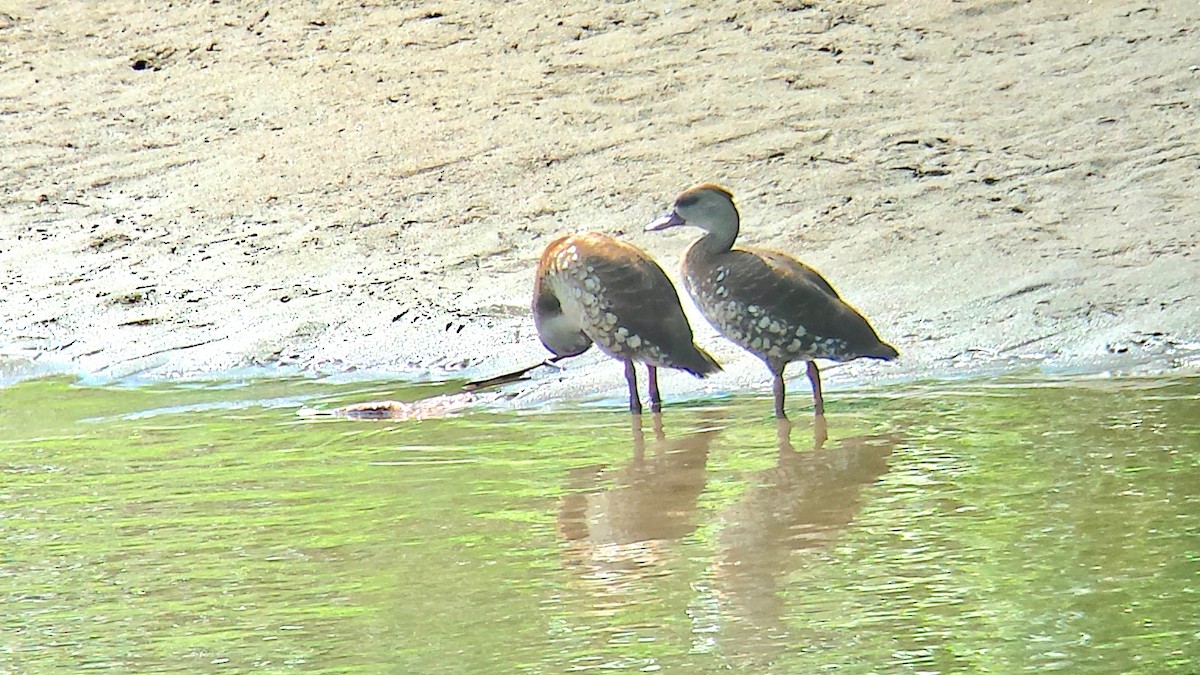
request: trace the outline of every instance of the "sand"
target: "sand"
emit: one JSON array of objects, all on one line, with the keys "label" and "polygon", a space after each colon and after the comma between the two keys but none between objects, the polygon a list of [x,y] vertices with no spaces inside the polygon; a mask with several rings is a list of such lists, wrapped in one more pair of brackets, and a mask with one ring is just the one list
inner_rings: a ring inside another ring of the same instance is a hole
[{"label": "sand", "polygon": [[[61,370],[95,381],[302,373],[409,379],[485,376],[543,358],[528,311],[534,261],[553,235],[599,229],[645,247],[673,276],[694,231],[642,232],[682,189],[700,181],[717,181],[735,192],[743,217],[742,242],[789,251],[819,269],[903,354],[893,364],[857,363],[825,370],[829,385],[1039,369],[1054,371],[1197,370],[1200,201],[1200,2],[605,2],[308,2],[34,3],[0,0],[0,383]],[[662,381],[668,399],[770,387],[762,364],[723,340],[689,307],[698,340],[726,364],[727,372],[705,383],[674,373]],[[621,367],[594,353],[528,384],[517,399],[533,402],[583,396],[619,401]]]}]

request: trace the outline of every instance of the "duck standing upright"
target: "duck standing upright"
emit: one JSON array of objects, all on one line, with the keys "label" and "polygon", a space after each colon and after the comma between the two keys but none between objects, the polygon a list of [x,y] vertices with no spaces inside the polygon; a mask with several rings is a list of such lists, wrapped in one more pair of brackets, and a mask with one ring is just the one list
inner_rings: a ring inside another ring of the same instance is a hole
[{"label": "duck standing upright", "polygon": [[730,191],[709,182],[687,189],[676,198],[672,212],[645,226],[648,231],[690,225],[706,231],[685,253],[683,264],[684,284],[706,318],[726,337],[764,361],[774,376],[773,388],[776,418],[785,418],[783,369],[792,361],[806,361],[817,417],[823,416],[824,409],[817,358],[844,361],[865,357],[891,361],[899,355],[895,348],[883,342],[865,318],[845,301],[818,272],[784,253],[754,248],[732,248],[739,232],[740,217]]},{"label": "duck standing upright", "polygon": [[694,344],[692,330],[682,310],[678,294],[662,268],[641,249],[600,233],[591,232],[561,236],[550,243],[542,254],[537,270],[532,310],[540,341],[558,357],[574,356],[587,350],[595,342],[607,355],[624,362],[632,413],[642,413],[633,362],[638,361],[647,364],[649,397],[653,412],[662,410],[656,370],[660,367],[678,368],[701,378],[721,369],[716,360]]}]

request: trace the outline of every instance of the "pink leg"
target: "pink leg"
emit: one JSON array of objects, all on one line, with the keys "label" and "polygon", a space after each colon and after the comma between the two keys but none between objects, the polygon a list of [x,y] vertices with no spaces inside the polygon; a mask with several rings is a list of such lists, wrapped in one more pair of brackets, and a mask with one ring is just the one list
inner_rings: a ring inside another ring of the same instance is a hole
[{"label": "pink leg", "polygon": [[630,412],[634,414],[642,414],[642,408],[638,394],[634,364],[630,359],[625,362],[625,374],[628,385],[630,398]]}]

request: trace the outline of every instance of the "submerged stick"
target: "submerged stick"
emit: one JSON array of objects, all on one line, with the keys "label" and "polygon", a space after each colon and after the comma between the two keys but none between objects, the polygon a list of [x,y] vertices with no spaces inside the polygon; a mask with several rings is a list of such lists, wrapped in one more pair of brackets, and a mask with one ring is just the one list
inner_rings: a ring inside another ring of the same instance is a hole
[{"label": "submerged stick", "polygon": [[551,366],[559,361],[569,357],[571,355],[558,355],[518,370],[485,379],[469,382],[462,387],[462,391],[470,392],[485,388],[497,386],[520,380],[530,371],[543,366]]}]

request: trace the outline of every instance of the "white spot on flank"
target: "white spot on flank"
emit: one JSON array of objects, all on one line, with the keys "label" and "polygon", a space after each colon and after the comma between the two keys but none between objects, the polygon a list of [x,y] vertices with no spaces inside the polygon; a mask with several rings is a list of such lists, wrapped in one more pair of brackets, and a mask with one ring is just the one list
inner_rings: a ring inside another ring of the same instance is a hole
[{"label": "white spot on flank", "polygon": [[627,342],[628,346],[632,349],[636,349],[640,346],[642,342],[639,336],[633,335],[628,338]]}]

